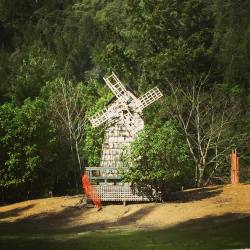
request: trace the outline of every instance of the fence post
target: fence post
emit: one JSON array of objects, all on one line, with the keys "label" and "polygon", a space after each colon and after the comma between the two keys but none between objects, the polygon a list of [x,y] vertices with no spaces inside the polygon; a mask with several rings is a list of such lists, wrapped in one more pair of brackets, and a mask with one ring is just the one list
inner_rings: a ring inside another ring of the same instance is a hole
[{"label": "fence post", "polygon": [[240,182],[239,173],[239,156],[238,158],[236,149],[234,150],[232,150],[231,157],[231,182],[232,184],[236,184]]}]

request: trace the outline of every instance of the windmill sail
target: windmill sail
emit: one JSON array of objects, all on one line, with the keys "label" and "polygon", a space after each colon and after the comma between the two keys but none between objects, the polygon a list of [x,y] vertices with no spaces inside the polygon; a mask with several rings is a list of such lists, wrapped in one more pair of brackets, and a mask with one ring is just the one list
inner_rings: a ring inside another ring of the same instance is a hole
[{"label": "windmill sail", "polygon": [[126,92],[127,92],[125,87],[124,86],[115,74],[112,71],[112,74],[110,76],[106,77],[103,78],[106,83],[114,94],[118,99],[124,96]]},{"label": "windmill sail", "polygon": [[139,99],[142,104],[142,109],[143,109],[148,106],[152,103],[156,101],[158,99],[163,96],[163,95],[160,90],[156,87],[154,87],[154,88],[150,90],[140,97]]},{"label": "windmill sail", "polygon": [[[102,111],[96,114],[89,119],[93,127],[98,127],[98,126],[115,117],[119,117],[124,123],[127,129],[131,135],[134,135],[143,128],[142,119],[137,117],[142,110],[158,99],[163,96],[159,89],[156,87],[150,90],[143,95],[139,98],[135,97],[130,91],[127,91],[125,87],[114,73],[109,76],[103,78],[111,90],[117,98],[116,102],[112,103],[106,108]],[[130,111],[134,111],[131,113]]]},{"label": "windmill sail", "polygon": [[111,109],[108,109],[106,108],[100,112],[95,114],[95,115],[90,118],[90,121],[93,127],[97,127],[105,122],[111,118],[115,116],[115,112]]}]

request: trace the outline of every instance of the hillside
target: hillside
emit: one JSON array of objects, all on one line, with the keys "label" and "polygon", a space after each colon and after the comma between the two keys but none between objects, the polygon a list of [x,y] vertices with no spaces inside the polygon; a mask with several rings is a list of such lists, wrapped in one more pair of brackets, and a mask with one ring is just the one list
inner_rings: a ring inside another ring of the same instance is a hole
[{"label": "hillside", "polygon": [[73,196],[59,197],[26,201],[0,207],[0,230],[21,231],[19,230],[29,231],[57,229],[67,229],[89,231],[100,229],[127,227],[132,227],[138,229],[160,229],[165,228],[199,218],[216,218],[210,221],[216,222],[219,218],[223,218],[234,214],[238,218],[250,215],[250,184],[240,184],[238,185],[214,186],[203,189],[189,190],[177,193],[171,196],[172,201],[164,203],[152,203],[121,205],[104,205],[101,211],[84,207],[79,209],[72,207],[80,202],[82,196]]}]

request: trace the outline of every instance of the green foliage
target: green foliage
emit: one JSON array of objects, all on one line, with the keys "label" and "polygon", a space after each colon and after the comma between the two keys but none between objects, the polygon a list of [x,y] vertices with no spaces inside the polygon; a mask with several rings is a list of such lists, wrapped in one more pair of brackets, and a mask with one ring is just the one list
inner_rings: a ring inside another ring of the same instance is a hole
[{"label": "green foliage", "polygon": [[[213,53],[216,54],[218,77],[224,84],[232,89],[242,89],[241,96],[237,98],[241,103],[241,115],[237,124],[234,130],[235,133],[240,134],[244,134],[246,141],[249,141],[250,131],[249,123],[250,119],[250,104],[249,100],[250,80],[250,2],[246,0],[235,1],[233,0],[216,0],[214,7],[215,18],[214,37]],[[250,181],[249,166],[249,156],[250,148],[249,143],[241,143],[238,148],[238,152],[240,152],[241,161],[240,159],[242,181]]]},{"label": "green foliage", "polygon": [[[33,100],[27,99],[21,107],[18,107],[13,104],[8,103],[4,104],[0,107],[0,143],[1,151],[0,174],[0,186],[5,188],[6,191],[16,188],[19,188],[23,191],[33,191],[39,193],[43,187],[50,186],[52,181],[51,177],[53,172],[49,171],[55,156],[53,149],[55,141],[55,135],[53,126],[47,118],[46,105],[42,100],[38,99]],[[19,194],[21,197],[21,192]]]},{"label": "green foliage", "polygon": [[129,81],[137,81],[140,89],[145,89],[146,84],[158,84],[167,90],[166,79],[185,79],[195,73],[199,73],[206,72],[210,66],[212,57],[210,49],[212,42],[212,32],[213,18],[209,3],[200,0],[172,1],[158,0],[160,1],[141,1],[140,3],[132,1],[115,1],[106,6],[103,10],[99,12],[96,19],[102,35],[107,43],[98,44],[96,55],[97,63],[109,69],[113,69],[121,74],[127,77]]},{"label": "green foliage", "polygon": [[190,169],[187,162],[188,150],[187,146],[184,140],[180,135],[174,123],[170,121],[157,128],[151,127],[146,127],[132,144],[131,148],[127,150],[127,153],[125,157],[129,171],[124,173],[124,180],[130,182],[140,189],[150,186],[161,192],[163,199],[169,191],[180,189],[182,185],[188,184],[188,180],[190,176]]},{"label": "green foliage", "polygon": [[214,33],[214,49],[216,54],[217,54],[216,58],[218,61],[218,69],[222,74],[222,80],[226,83],[233,85],[238,84],[245,87],[249,94],[250,78],[249,72],[250,62],[250,5],[249,1],[245,0],[236,1],[234,0],[215,0],[215,9],[214,11],[216,19]]},{"label": "green foliage", "polygon": [[[50,115],[50,117],[54,122],[57,134],[68,146],[69,151],[68,154],[70,161],[64,162],[63,170],[67,172],[70,171],[75,175],[75,180],[76,190],[79,190],[80,185],[80,174],[84,171],[89,155],[86,151],[86,148],[91,146],[86,142],[92,141],[89,138],[91,128],[88,122],[88,115],[89,109],[95,102],[98,95],[95,81],[91,81],[85,84],[82,82],[76,82],[71,80],[67,80],[61,77],[59,77],[47,83],[46,85],[42,90],[43,97],[48,103],[48,108]],[[90,154],[94,152],[91,149]],[[100,149],[100,145],[98,144]]]},{"label": "green foliage", "polygon": [[17,104],[22,104],[25,99],[29,97],[33,98],[39,96],[41,88],[45,85],[46,81],[54,77],[56,73],[56,62],[46,50],[42,48],[37,45],[33,45],[28,50],[20,51],[20,50],[13,54],[10,59],[10,65],[11,77],[9,78],[10,86],[10,94],[11,96]]},{"label": "green foliage", "polygon": [[103,5],[101,1],[91,1],[87,0],[81,1],[77,0],[69,5],[62,7],[49,7],[45,5],[37,11],[38,21],[36,27],[36,31],[39,35],[42,41],[55,56],[59,65],[63,72],[68,77],[75,77],[79,80],[84,80],[84,71],[91,69],[92,64],[91,61],[91,48],[96,39],[96,27],[93,18],[96,12]]},{"label": "green foliage", "polygon": [[[98,166],[100,162],[101,151],[104,133],[105,128],[104,127],[100,128],[93,128],[89,123],[86,127],[86,135],[84,145],[84,150],[88,166]],[[111,93],[105,93],[105,89],[100,89],[99,96],[101,97],[97,100],[96,104],[91,107],[88,112],[87,117],[90,117],[97,112],[101,111],[107,104],[110,100],[112,96]]]}]

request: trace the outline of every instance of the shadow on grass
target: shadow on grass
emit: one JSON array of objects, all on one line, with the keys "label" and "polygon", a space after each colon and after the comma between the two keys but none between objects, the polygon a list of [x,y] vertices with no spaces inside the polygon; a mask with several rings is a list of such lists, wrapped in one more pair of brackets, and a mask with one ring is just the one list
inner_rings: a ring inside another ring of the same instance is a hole
[{"label": "shadow on grass", "polygon": [[22,207],[8,210],[4,212],[0,212],[0,219],[2,219],[10,217],[16,217],[20,215],[21,212],[22,214],[22,212],[32,208],[36,205],[33,204],[32,204]]},{"label": "shadow on grass", "polygon": [[210,187],[200,188],[184,191],[180,191],[168,194],[167,200],[168,202],[170,201],[183,203],[184,202],[196,201],[200,200],[214,197],[218,195],[223,191],[223,187],[217,186],[213,187]]},{"label": "shadow on grass", "polygon": [[238,213],[234,214],[230,213],[222,216],[211,216],[199,219],[192,220],[161,230],[139,230],[122,228],[105,230],[100,230],[93,232],[85,232],[79,227],[73,227],[66,230],[62,229],[43,233],[23,233],[21,230],[19,233],[11,234],[5,233],[0,235],[0,242],[1,250],[26,250],[31,249],[40,250],[44,249],[49,250],[65,249],[84,250],[125,250],[130,249],[134,250],[155,249],[174,249],[183,250],[188,249],[192,250],[211,249],[223,249],[250,248],[250,239],[249,235],[250,229],[250,215],[242,214]]},{"label": "shadow on grass", "polygon": [[[62,211],[54,213],[49,213],[45,212],[38,214],[30,216],[27,218],[21,219],[15,222],[0,222],[0,233],[2,232],[4,227],[4,232],[10,232],[14,233],[20,230],[28,232],[38,232],[52,230],[64,227],[69,224],[80,218],[84,220],[84,214],[87,210],[87,208],[77,209],[70,207],[65,207]],[[153,211],[159,204],[155,203],[152,203],[134,212],[127,215],[125,214],[114,222],[110,222],[103,220],[103,222],[80,225],[72,229],[67,229],[70,230],[76,231],[80,230],[85,231],[89,230],[106,229],[112,227],[131,225],[135,225],[136,221],[142,218]],[[171,201],[180,202],[185,202],[204,199],[209,197],[213,197],[217,195],[222,191],[222,187],[216,186],[218,187],[203,188],[182,192],[177,192],[172,195]],[[12,214],[16,213],[16,217],[23,209],[31,208],[28,206],[20,209],[20,211],[7,211],[3,216],[6,218]]]},{"label": "shadow on grass", "polygon": [[[115,221],[105,221],[105,220],[94,223],[84,223],[84,215],[88,210],[88,208],[77,209],[69,208],[65,208],[63,211],[55,213],[42,213],[35,215],[29,216],[28,218],[20,219],[14,222],[0,222],[0,233],[8,233],[15,234],[20,232],[20,231],[28,233],[38,233],[51,231],[55,230],[59,231],[62,229],[65,233],[74,232],[74,233],[86,231],[92,231],[111,228],[116,227],[134,225],[136,221],[142,218],[153,211],[159,204],[149,204],[149,205],[127,215],[126,214],[127,211],[119,218]],[[83,225],[80,224],[74,227],[64,227],[73,222],[74,224],[77,219],[83,220]],[[95,213],[102,213],[102,211],[98,212]]]},{"label": "shadow on grass", "polygon": [[72,220],[72,218],[75,218],[83,214],[86,210],[87,209],[83,209],[79,210],[79,209],[66,208],[59,212],[44,212],[26,217],[26,218],[19,219],[13,222],[0,221],[0,234],[4,232],[6,232],[17,233],[21,231],[24,232],[37,232],[46,231],[55,228],[61,228]]}]

